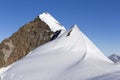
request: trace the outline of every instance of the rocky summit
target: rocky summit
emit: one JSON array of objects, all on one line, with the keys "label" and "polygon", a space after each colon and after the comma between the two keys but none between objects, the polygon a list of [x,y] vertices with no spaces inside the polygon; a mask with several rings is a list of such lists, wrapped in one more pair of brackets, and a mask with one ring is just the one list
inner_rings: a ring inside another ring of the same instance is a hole
[{"label": "rocky summit", "polygon": [[28,23],[23,26],[16,32],[10,37],[4,40],[0,43],[0,67],[4,67],[9,65],[18,60],[24,57],[28,53],[32,50],[41,45],[51,40],[52,39],[52,35],[54,35],[54,34],[53,30],[52,32],[48,25],[39,18],[39,16],[32,21]]}]

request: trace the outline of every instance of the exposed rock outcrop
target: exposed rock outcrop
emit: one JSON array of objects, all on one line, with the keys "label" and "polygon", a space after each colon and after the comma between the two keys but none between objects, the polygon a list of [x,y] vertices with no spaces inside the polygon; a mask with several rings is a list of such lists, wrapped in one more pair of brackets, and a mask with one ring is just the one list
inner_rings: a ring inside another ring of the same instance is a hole
[{"label": "exposed rock outcrop", "polygon": [[36,18],[36,19],[27,24],[22,27],[10,37],[7,39],[6,39],[0,43],[0,67],[7,66],[20,59],[26,55],[32,50],[41,45],[51,40],[51,36],[55,33],[53,32],[52,32],[47,24],[42,21],[41,21],[39,17]]}]

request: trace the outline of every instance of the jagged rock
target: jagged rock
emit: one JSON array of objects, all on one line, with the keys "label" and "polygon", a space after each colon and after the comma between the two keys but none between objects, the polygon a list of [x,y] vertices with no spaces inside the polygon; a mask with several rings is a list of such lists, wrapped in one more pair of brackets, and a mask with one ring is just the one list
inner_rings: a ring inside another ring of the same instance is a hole
[{"label": "jagged rock", "polygon": [[47,24],[42,21],[41,21],[39,17],[36,17],[38,18],[34,18],[36,19],[27,24],[22,27],[10,37],[7,39],[6,39],[0,43],[0,67],[8,66],[9,65],[18,60],[22,58],[26,55],[27,55],[27,53],[39,46],[51,40],[51,36],[55,33],[53,32],[52,32]]}]

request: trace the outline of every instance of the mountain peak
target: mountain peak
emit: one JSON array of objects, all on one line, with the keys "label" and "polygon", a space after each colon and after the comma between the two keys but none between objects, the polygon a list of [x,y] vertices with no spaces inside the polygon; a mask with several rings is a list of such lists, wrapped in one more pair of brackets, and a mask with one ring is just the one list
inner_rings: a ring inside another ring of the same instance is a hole
[{"label": "mountain peak", "polygon": [[71,29],[76,29],[80,31],[79,27],[78,27],[75,23]]},{"label": "mountain peak", "polygon": [[[37,22],[39,20],[42,22],[38,23],[34,23],[39,25],[37,25],[33,26],[35,29],[35,26],[38,28],[43,27],[41,28],[43,29],[37,30],[39,32],[44,30],[43,28],[47,28],[48,26],[48,30],[44,29],[46,30],[42,33],[38,33],[37,39],[36,40],[35,37],[29,39],[25,37],[27,36],[22,34],[22,35],[23,37],[21,41],[25,45],[28,39],[30,41],[34,40],[38,43],[42,39],[38,39],[39,38],[39,34],[42,34],[43,36],[42,40],[44,40],[45,34],[50,34],[49,37],[50,37],[48,40],[50,39],[51,34],[53,34],[53,40],[41,46],[40,46],[34,50],[33,50],[26,56],[20,60],[13,64],[8,68],[6,70],[2,69],[1,75],[0,73],[1,80],[47,80],[93,80],[102,80],[100,79],[109,80],[109,79],[113,80],[120,79],[119,77],[116,78],[117,73],[120,71],[120,66],[113,65],[113,62],[106,57],[92,42],[87,36],[83,33],[82,32],[77,25],[75,25],[71,28],[68,30],[61,30],[65,28],[47,12],[44,13],[39,15]],[[28,31],[28,34],[35,34],[30,36],[36,36],[36,33],[37,34],[35,30],[31,30],[35,32],[32,32]],[[24,45],[17,48],[25,49]],[[112,79],[111,78],[111,74],[115,76],[115,79]],[[27,39],[25,43],[24,43],[23,42],[24,37],[25,38]],[[27,46],[30,47],[33,45],[33,43],[29,42],[31,44]],[[105,75],[110,75],[110,78],[107,76]],[[20,41],[19,40],[15,42],[17,43]],[[21,54],[21,50],[16,52],[20,52]],[[46,32],[50,31],[50,33],[48,33]],[[61,31],[65,31],[63,32],[61,34]],[[116,59],[116,55],[114,55],[115,57]],[[107,77],[107,79],[105,78],[103,77]],[[8,46],[8,43],[4,43],[7,44]],[[41,23],[42,23],[41,26],[40,23]],[[10,41],[9,45],[11,43]],[[33,29],[32,27],[30,28]],[[50,30],[49,28],[50,26]]]},{"label": "mountain peak", "polygon": [[[52,32],[51,29],[46,23],[41,20],[40,20],[39,16],[37,17],[32,21],[20,27],[20,29],[18,30],[12,35],[8,38],[4,40],[0,43],[0,68],[3,67],[7,66],[11,64],[25,56],[32,50],[45,43],[49,42],[54,34],[53,30]],[[49,13],[42,13],[45,15],[49,15]]]},{"label": "mountain peak", "polygon": [[78,27],[77,24],[74,24],[73,27]]},{"label": "mountain peak", "polygon": [[[88,78],[98,76],[96,75],[101,74],[106,71],[106,73],[110,70],[112,69],[108,67],[111,62],[104,54],[97,49],[95,45],[83,34],[77,26],[78,25],[74,25],[74,26],[67,31],[66,31],[58,38],[50,42],[45,44],[46,45],[41,46],[36,49],[32,51],[25,57],[19,61],[13,64],[6,72],[1,75],[2,79],[3,80],[9,80],[7,79],[13,80],[14,78],[14,80],[19,78],[21,80],[50,80],[51,78],[54,80],[85,80]],[[89,75],[88,77],[84,76],[82,75]],[[13,77],[10,79],[9,75]],[[77,76],[76,78],[76,73],[78,73]],[[71,76],[72,76],[73,79],[71,79]],[[30,73],[31,71],[32,73],[32,74]],[[49,72],[50,74],[50,75],[48,74]],[[108,70],[103,70],[106,69]],[[24,75],[23,73],[24,71]],[[69,74],[70,76],[68,76]],[[40,75],[42,76],[39,76]]]},{"label": "mountain peak", "polygon": [[40,13],[39,18],[44,22],[50,27],[51,31],[56,32],[58,30],[62,30],[66,28],[58,22],[53,16],[52,18],[52,14],[51,16],[48,12],[45,12],[41,14]]},{"label": "mountain peak", "polygon": [[[100,51],[88,37],[82,32],[76,24],[74,25],[73,26],[73,27],[69,29],[65,35],[67,37],[71,36],[71,39],[77,39],[78,40],[77,43],[80,44],[81,43],[80,40],[83,40],[84,46],[84,47],[86,50],[86,58],[89,59],[89,58],[92,59],[90,58],[95,59],[102,60],[106,62],[112,63],[111,60],[110,60]],[[79,47],[80,49],[80,46],[76,46]]]}]

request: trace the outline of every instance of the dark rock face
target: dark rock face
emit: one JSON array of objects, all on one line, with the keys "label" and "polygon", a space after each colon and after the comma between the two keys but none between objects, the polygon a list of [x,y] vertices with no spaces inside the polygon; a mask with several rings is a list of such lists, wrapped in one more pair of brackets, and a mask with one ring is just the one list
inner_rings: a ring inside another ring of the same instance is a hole
[{"label": "dark rock face", "polygon": [[59,30],[55,32],[51,39],[51,41],[57,38],[58,36],[61,32],[61,30]]},{"label": "dark rock face", "polygon": [[36,18],[36,19],[31,22],[27,24],[22,27],[10,37],[7,39],[6,39],[0,43],[0,67],[2,67],[7,66],[20,59],[26,55],[32,50],[41,45],[51,40],[51,36],[55,33],[51,31],[48,25],[39,19],[39,17]]},{"label": "dark rock face", "polygon": [[120,63],[120,56],[115,54],[111,54],[113,55],[109,56],[109,59],[113,61],[115,63]]}]

